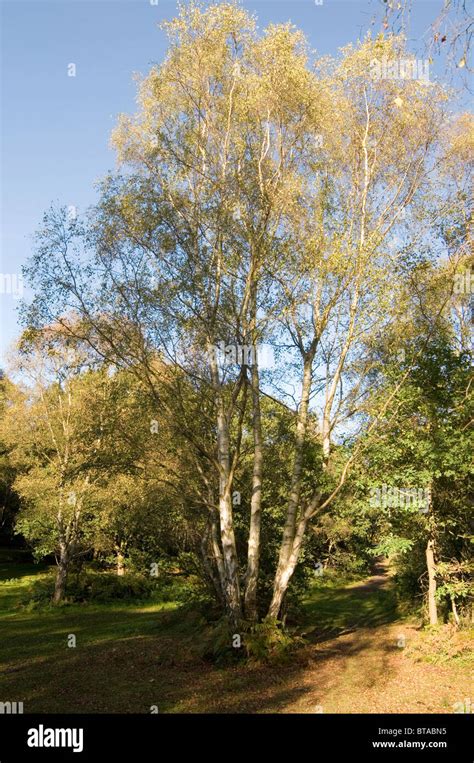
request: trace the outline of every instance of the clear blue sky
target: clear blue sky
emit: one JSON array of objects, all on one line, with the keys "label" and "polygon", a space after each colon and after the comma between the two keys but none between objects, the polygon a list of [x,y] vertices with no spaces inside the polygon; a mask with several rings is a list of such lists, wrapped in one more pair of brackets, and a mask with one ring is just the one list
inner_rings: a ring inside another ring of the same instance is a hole
[{"label": "clear blue sky", "polygon": [[[135,85],[132,79],[133,72],[146,72],[153,63],[161,61],[165,51],[165,36],[157,27],[159,22],[176,14],[176,1],[160,0],[153,6],[149,0],[59,0],[55,2],[12,0],[0,0],[2,15],[1,100],[2,112],[1,141],[1,249],[0,272],[4,274],[21,274],[21,267],[31,251],[32,236],[51,202],[76,206],[79,212],[95,201],[94,182],[116,163],[108,144],[110,132],[119,113],[134,111]],[[259,26],[290,20],[305,32],[313,48],[322,54],[329,53],[365,34],[380,0],[325,0],[318,6],[313,0],[248,0],[241,4],[258,14]],[[415,52],[419,41],[441,6],[441,0],[415,0],[411,31],[411,49]],[[0,352],[4,352],[18,333],[16,318],[17,299],[11,294],[0,293],[0,317],[2,325]],[[76,64],[76,77],[67,76],[67,65]]]}]

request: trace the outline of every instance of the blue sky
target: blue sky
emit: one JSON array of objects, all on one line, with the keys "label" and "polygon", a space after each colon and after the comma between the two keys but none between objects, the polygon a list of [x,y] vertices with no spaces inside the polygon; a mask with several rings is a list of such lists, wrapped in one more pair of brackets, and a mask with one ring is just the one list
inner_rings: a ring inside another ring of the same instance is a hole
[{"label": "blue sky", "polygon": [[[158,0],[158,5],[146,0],[59,0],[55,2],[12,0],[0,0],[2,16],[1,95],[2,118],[1,131],[1,250],[0,273],[20,276],[23,264],[31,252],[33,234],[51,203],[76,206],[79,213],[95,201],[94,182],[115,166],[115,157],[109,146],[109,135],[119,113],[133,111],[135,104],[134,72],[145,72],[164,57],[166,38],[156,25],[176,14],[176,1]],[[316,5],[314,0],[251,0],[242,4],[257,14],[260,28],[271,22],[291,21],[304,31],[312,46],[321,54],[336,53],[338,48],[365,35],[380,0],[323,0],[323,5]],[[441,0],[415,0],[409,46],[415,52],[419,41],[441,6]],[[13,294],[0,293],[0,317],[2,326],[0,349],[2,354],[19,332],[16,316],[18,300]],[[70,63],[76,64],[76,77],[67,76]]]}]

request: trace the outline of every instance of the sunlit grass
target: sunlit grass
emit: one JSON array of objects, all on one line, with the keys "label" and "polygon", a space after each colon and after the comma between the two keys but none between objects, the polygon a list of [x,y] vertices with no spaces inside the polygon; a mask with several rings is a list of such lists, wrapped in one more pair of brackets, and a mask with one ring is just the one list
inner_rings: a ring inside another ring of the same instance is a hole
[{"label": "sunlit grass", "polygon": [[[148,713],[152,705],[159,705],[159,712],[251,712],[280,711],[300,701],[314,684],[305,685],[300,679],[304,672],[304,660],[277,668],[248,666],[244,663],[219,667],[202,659],[201,642],[209,627],[199,609],[178,602],[134,601],[75,603],[57,607],[46,606],[28,611],[23,603],[33,582],[50,574],[47,570],[25,562],[18,564],[1,562],[0,602],[0,664],[1,700],[24,701],[26,712],[131,712]],[[344,692],[354,694],[354,707],[360,691],[362,673],[368,685],[379,673],[384,641],[379,639],[377,628],[399,620],[394,589],[389,582],[378,589],[366,585],[367,581],[347,579],[329,574],[315,580],[304,600],[305,625],[304,632],[309,643],[320,649],[320,642],[330,642],[332,656],[342,633],[352,633],[358,644],[357,658],[343,662],[338,681]],[[324,668],[325,653],[317,651],[317,670]],[[68,634],[75,634],[77,647],[68,649]],[[363,635],[358,639],[358,627]],[[335,703],[333,711],[340,712]]]},{"label": "sunlit grass", "polygon": [[329,574],[317,579],[306,595],[303,602],[307,621],[312,627],[306,632],[339,632],[362,625],[366,627],[374,627],[394,621],[398,617],[396,595],[394,589],[390,584],[382,588],[369,591],[363,587],[363,581],[356,581],[347,579]]}]

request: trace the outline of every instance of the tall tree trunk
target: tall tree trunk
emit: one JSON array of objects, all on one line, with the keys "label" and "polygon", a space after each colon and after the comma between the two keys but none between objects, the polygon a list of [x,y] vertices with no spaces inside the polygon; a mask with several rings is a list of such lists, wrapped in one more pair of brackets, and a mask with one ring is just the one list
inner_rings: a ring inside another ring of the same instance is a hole
[{"label": "tall tree trunk", "polygon": [[57,570],[54,591],[52,599],[53,603],[59,603],[64,598],[69,567],[69,557],[67,548],[65,544],[61,542],[60,553]]},{"label": "tall tree trunk", "polygon": [[225,591],[226,579],[225,566],[220,545],[219,532],[219,518],[213,505],[211,508],[211,547],[219,578],[221,590],[221,597],[222,601],[225,601]]},{"label": "tall tree trunk", "polygon": [[122,544],[116,545],[116,570],[117,576],[124,576],[125,572],[125,557],[123,552],[123,548]]},{"label": "tall tree trunk", "polygon": [[254,453],[252,483],[251,510],[248,546],[248,554],[245,593],[244,599],[245,615],[248,620],[254,622],[258,619],[257,592],[259,569],[261,522],[262,475],[263,467],[263,449],[258,365],[256,352],[251,371],[253,425]]},{"label": "tall tree trunk", "polygon": [[[304,363],[301,400],[298,415],[296,431],[295,452],[293,463],[292,480],[286,520],[281,544],[278,564],[274,580],[272,600],[268,612],[268,616],[274,619],[278,617],[280,607],[290,579],[296,565],[297,556],[294,560],[294,549],[298,547],[298,555],[302,537],[297,541],[297,530],[296,525],[300,496],[304,445],[306,434],[312,376],[312,365],[314,357],[314,350],[305,356]],[[302,527],[303,534],[306,527],[306,521]]]},{"label": "tall tree trunk", "polygon": [[434,557],[434,542],[431,537],[428,541],[426,548],[426,560],[428,575],[428,602],[429,620],[431,625],[436,625],[438,622],[438,617],[436,601],[436,567]]},{"label": "tall tree trunk", "polygon": [[232,503],[231,499],[232,479],[230,464],[230,449],[229,426],[224,407],[224,402],[221,389],[217,359],[214,348],[210,348],[210,356],[211,376],[216,396],[217,414],[217,448],[219,471],[219,511],[222,552],[225,574],[225,596],[226,610],[233,627],[237,628],[242,620],[242,612],[237,553],[233,521]]},{"label": "tall tree trunk", "polygon": [[454,594],[451,594],[450,598],[451,600],[451,604],[453,616],[456,627],[459,627],[460,623],[460,620],[456,605],[455,598]]},{"label": "tall tree trunk", "polygon": [[268,616],[273,619],[278,618],[284,597],[286,593],[289,583],[294,572],[298,561],[307,524],[307,517],[303,516],[298,523],[290,554],[284,566],[282,566],[280,573],[275,579],[272,601],[269,608]]},{"label": "tall tree trunk", "polygon": [[[211,520],[209,517],[206,528],[201,540],[201,554],[204,568],[208,578],[214,589],[217,600],[221,605],[224,604],[222,578],[216,571],[215,567],[212,565],[216,563],[214,552],[212,547],[211,530]],[[211,553],[209,553],[209,546],[211,540]]]},{"label": "tall tree trunk", "polygon": [[331,447],[330,426],[329,415],[324,415],[322,421],[322,430],[321,434],[322,440],[323,462],[326,467],[330,455]]},{"label": "tall tree trunk", "polygon": [[225,572],[225,594],[227,611],[233,626],[237,628],[242,618],[240,589],[238,571],[238,566],[231,500],[227,482],[226,487],[222,486],[222,490],[219,500],[219,507],[221,531],[221,539]]}]

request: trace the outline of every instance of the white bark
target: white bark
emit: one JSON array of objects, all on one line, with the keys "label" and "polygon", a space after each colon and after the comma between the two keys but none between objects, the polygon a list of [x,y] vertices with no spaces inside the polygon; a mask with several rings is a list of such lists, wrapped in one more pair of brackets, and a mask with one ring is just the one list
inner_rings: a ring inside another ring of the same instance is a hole
[{"label": "white bark", "polygon": [[[284,528],[277,569],[275,574],[272,600],[269,608],[268,615],[273,618],[277,618],[279,613],[282,601],[290,578],[293,573],[302,539],[297,538],[297,530],[296,525],[298,508],[300,499],[301,479],[303,460],[303,451],[307,427],[312,375],[312,365],[314,357],[314,350],[305,356],[304,363],[301,399],[298,415],[296,432],[295,451],[292,474],[292,480],[286,520]],[[306,525],[306,521],[302,529],[303,535]],[[294,553],[297,548],[297,555],[294,559]]]},{"label": "white bark", "polygon": [[224,407],[224,403],[220,387],[219,371],[214,350],[209,348],[212,380],[216,396],[217,416],[217,448],[219,472],[219,512],[222,552],[225,575],[225,587],[224,594],[227,613],[233,625],[237,626],[242,618],[242,613],[237,554],[233,520],[232,501],[231,503],[232,476],[230,464],[230,448],[229,427]]},{"label": "white bark", "polygon": [[438,617],[436,601],[436,590],[437,586],[436,581],[436,568],[434,556],[434,543],[431,537],[428,541],[426,548],[426,560],[428,575],[428,602],[429,620],[431,625],[436,625],[438,622]]},{"label": "white bark", "polygon": [[252,483],[251,510],[250,525],[248,543],[248,556],[244,602],[246,619],[256,621],[258,616],[257,601],[257,592],[260,552],[261,510],[263,459],[263,449],[259,381],[259,372],[256,357],[251,372],[253,423],[254,453]]}]

